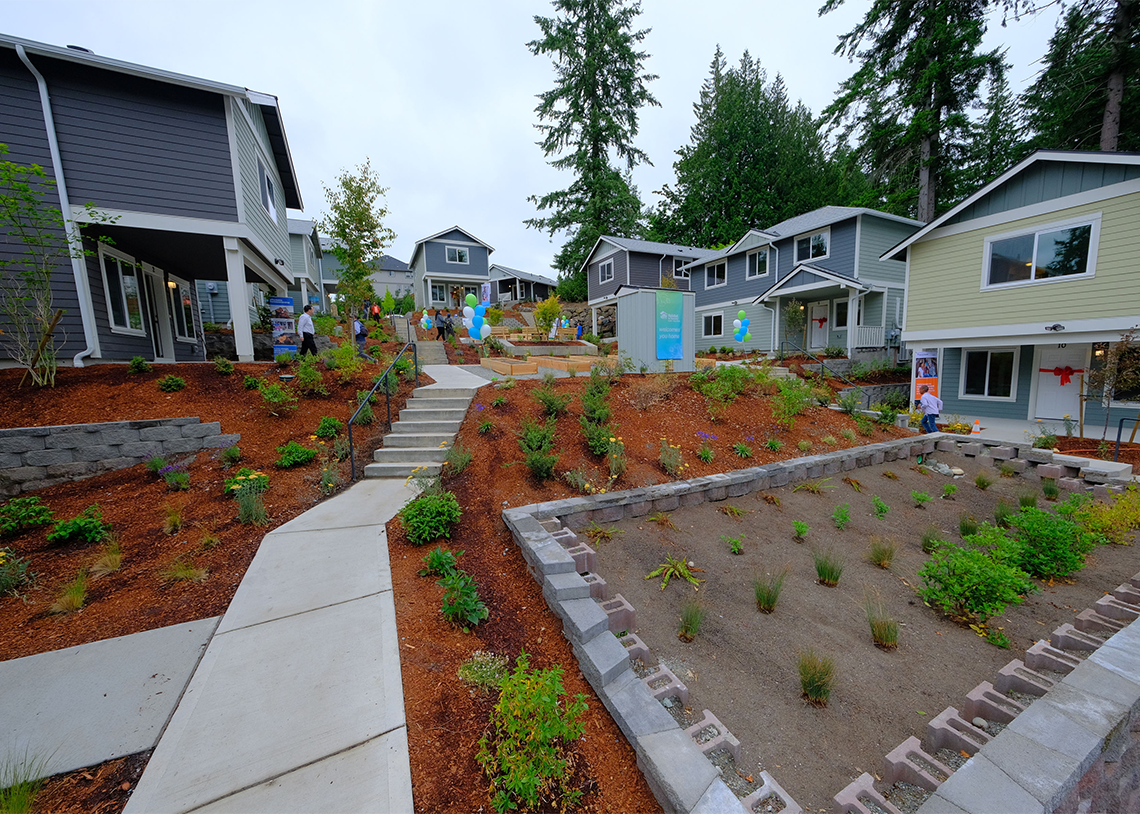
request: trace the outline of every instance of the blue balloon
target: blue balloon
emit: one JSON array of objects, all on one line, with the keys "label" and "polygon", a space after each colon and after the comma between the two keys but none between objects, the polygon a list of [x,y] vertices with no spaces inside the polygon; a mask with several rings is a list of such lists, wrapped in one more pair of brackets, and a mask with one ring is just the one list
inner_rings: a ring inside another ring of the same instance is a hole
[{"label": "blue balloon", "polygon": [[478,317],[483,317],[486,312],[486,307],[482,305],[478,305],[474,310],[475,315]]},{"label": "blue balloon", "polygon": [[735,341],[740,342],[742,339],[742,335],[739,333],[735,333],[734,336]]},{"label": "blue balloon", "polygon": [[483,324],[484,320],[481,316],[475,316],[473,319],[473,326],[476,328],[481,328]]},{"label": "blue balloon", "polygon": [[469,328],[469,337],[473,339],[479,339],[479,330],[475,328]]}]

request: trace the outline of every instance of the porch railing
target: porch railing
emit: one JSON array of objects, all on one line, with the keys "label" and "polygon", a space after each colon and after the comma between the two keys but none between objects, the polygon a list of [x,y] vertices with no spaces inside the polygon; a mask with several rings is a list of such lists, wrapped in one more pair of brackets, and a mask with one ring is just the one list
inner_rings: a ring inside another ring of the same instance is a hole
[{"label": "porch railing", "polygon": [[857,387],[857,385],[840,373],[828,367],[825,362],[808,351],[795,343],[790,341],[783,341],[780,346],[780,352],[781,358],[787,355],[791,352],[802,354],[813,360],[821,366],[821,370],[825,371],[832,376],[845,382],[852,387]]},{"label": "porch railing", "polygon": [[885,328],[881,326],[864,326],[860,325],[855,327],[855,341],[852,347],[859,348],[876,348],[885,347]]}]

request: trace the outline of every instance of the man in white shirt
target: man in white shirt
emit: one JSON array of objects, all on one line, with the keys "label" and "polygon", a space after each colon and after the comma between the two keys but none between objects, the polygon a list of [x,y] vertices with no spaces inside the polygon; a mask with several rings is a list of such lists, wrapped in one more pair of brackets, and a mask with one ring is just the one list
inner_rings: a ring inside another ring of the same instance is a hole
[{"label": "man in white shirt", "polygon": [[923,431],[929,433],[937,431],[936,420],[938,416],[943,408],[943,402],[931,393],[928,385],[922,385],[919,390],[920,394],[919,407],[923,414],[921,424]]},{"label": "man in white shirt", "polygon": [[318,351],[315,343],[315,327],[311,316],[312,304],[306,304],[303,309],[303,312],[298,321],[298,328],[302,336],[302,345],[300,350],[300,354],[310,353],[313,355],[318,355]]}]

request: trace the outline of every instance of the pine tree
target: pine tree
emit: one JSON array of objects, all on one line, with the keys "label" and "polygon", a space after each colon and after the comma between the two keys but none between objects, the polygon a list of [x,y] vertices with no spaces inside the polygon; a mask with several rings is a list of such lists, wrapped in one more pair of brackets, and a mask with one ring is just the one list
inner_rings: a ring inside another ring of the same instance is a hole
[{"label": "pine tree", "polygon": [[1027,154],[1030,149],[1025,143],[1022,113],[1010,90],[1007,78],[1009,64],[1003,54],[993,67],[987,82],[987,92],[981,120],[973,125],[970,143],[961,163],[962,169],[960,181],[956,186],[965,194],[970,194],[1008,169]]},{"label": "pine tree", "polygon": [[[996,52],[982,53],[978,51],[985,28],[986,0],[877,0],[859,25],[841,37],[835,52],[860,59],[860,68],[842,84],[836,99],[822,114],[827,121],[847,121],[847,135],[858,135],[857,150],[870,170],[887,184],[880,193],[890,210],[929,222],[957,195],[953,165],[949,159],[969,137],[970,124],[967,112],[979,97],[979,86],[999,56]],[[844,0],[828,0],[820,14],[836,9]]]},{"label": "pine tree", "polygon": [[[642,207],[629,173],[638,163],[650,163],[645,153],[632,144],[638,132],[638,110],[647,105],[659,106],[647,87],[656,77],[641,70],[647,53],[635,49],[649,31],[631,28],[640,11],[640,3],[625,5],[619,0],[552,0],[559,17],[534,17],[544,36],[527,44],[534,55],[551,54],[557,73],[556,87],[539,95],[537,127],[544,135],[541,145],[553,168],[572,170],[576,178],[569,188],[527,199],[549,215],[528,219],[525,224],[551,233],[566,231],[570,236],[552,263],[560,276],[559,296],[568,300],[585,300],[587,287],[581,267],[591,247],[600,235],[633,236],[642,232]],[[615,159],[625,165],[624,174],[610,162]]]}]

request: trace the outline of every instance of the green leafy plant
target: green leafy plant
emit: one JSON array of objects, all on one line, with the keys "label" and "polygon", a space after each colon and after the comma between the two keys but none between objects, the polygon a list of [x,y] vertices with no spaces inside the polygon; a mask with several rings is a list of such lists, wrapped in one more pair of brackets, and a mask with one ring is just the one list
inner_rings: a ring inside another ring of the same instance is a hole
[{"label": "green leafy plant", "polygon": [[401,509],[400,514],[409,542],[415,545],[423,545],[443,537],[450,537],[452,528],[463,515],[456,497],[451,491],[433,491],[423,493],[412,499]]},{"label": "green leafy plant", "polygon": [[683,470],[687,465],[683,463],[682,452],[681,454],[680,445],[675,445],[669,444],[668,439],[663,437],[661,440],[659,455],[659,461],[664,471],[672,477],[677,477],[682,474]]},{"label": "green leafy plant", "polygon": [[915,507],[918,508],[922,508],[925,503],[929,502],[932,498],[930,494],[922,491],[912,490],[910,494]]},{"label": "green leafy plant", "polygon": [[754,597],[758,611],[769,614],[775,611],[787,573],[786,569],[774,574],[766,574],[758,577],[753,581]]},{"label": "green leafy plant", "polygon": [[863,393],[861,389],[857,388],[844,391],[837,397],[837,403],[841,411],[846,414],[852,416],[862,409],[863,403]]},{"label": "green leafy plant", "polygon": [[228,468],[237,464],[241,459],[241,451],[239,446],[232,445],[222,449],[218,455],[224,467]]},{"label": "green leafy plant", "polygon": [[218,534],[215,532],[211,526],[207,525],[202,528],[199,546],[202,550],[209,551],[221,545],[222,541]]},{"label": "green leafy plant", "polygon": [[832,519],[837,529],[842,530],[850,523],[850,504],[844,503],[836,507],[833,512]]},{"label": "green leafy plant", "polygon": [[457,674],[462,681],[484,691],[493,691],[498,689],[507,673],[508,660],[504,657],[482,650],[477,650],[458,667]]},{"label": "green leafy plant", "polygon": [[958,488],[955,484],[944,484],[943,489],[942,499],[953,500]]},{"label": "green leafy plant", "polygon": [[50,607],[50,611],[55,614],[65,614],[75,612],[83,608],[87,599],[87,575],[85,570],[80,569],[73,581],[64,585],[56,599]]},{"label": "green leafy plant", "polygon": [[50,524],[53,520],[53,512],[39,497],[33,496],[10,498],[0,509],[0,536],[12,536],[32,527]]},{"label": "green leafy plant", "polygon": [[308,354],[300,357],[296,372],[296,389],[308,397],[327,396],[329,392],[324,382],[323,374],[319,366],[318,357]]},{"label": "green leafy plant", "polygon": [[110,525],[103,523],[100,506],[96,503],[88,507],[77,517],[67,520],[57,522],[52,531],[47,534],[47,543],[54,545],[77,541],[89,543],[96,543],[104,541],[112,529]]},{"label": "green leafy plant", "polygon": [[879,403],[872,406],[872,410],[878,413],[874,421],[885,427],[894,426],[898,416],[898,410],[888,404],[883,403]]},{"label": "green leafy plant", "polygon": [[164,580],[170,582],[189,582],[200,583],[206,581],[210,575],[207,567],[195,565],[191,560],[180,557],[174,560],[162,573]]},{"label": "green leafy plant", "polygon": [[479,597],[474,579],[464,571],[458,570],[442,577],[437,584],[445,589],[441,602],[441,612],[447,621],[458,626],[465,632],[489,617],[489,610]]},{"label": "green leafy plant", "polygon": [[781,440],[774,438],[768,438],[764,445],[770,452],[778,452],[783,448],[784,444]]},{"label": "green leafy plant", "polygon": [[288,415],[295,411],[298,406],[298,398],[290,389],[279,382],[263,386],[260,390],[263,405],[270,414],[278,417]]},{"label": "green leafy plant", "polygon": [[254,375],[248,374],[243,377],[243,386],[245,390],[259,390],[264,386],[265,382],[263,379]]},{"label": "green leafy plant", "polygon": [[1010,528],[1017,543],[1015,562],[1021,569],[1032,576],[1051,580],[1068,576],[1084,567],[1086,554],[1095,546],[1095,538],[1083,530],[1073,521],[1033,507],[1026,507],[1009,519]]},{"label": "green leafy plant", "polygon": [[856,413],[853,417],[858,433],[866,437],[872,436],[874,431],[874,424],[869,418],[861,413]]},{"label": "green leafy plant", "polygon": [[567,483],[577,491],[585,494],[593,491],[593,487],[589,480],[588,476],[580,467],[572,470],[567,471],[563,476]]},{"label": "green leafy plant", "polygon": [[837,586],[844,569],[844,564],[841,558],[834,553],[829,551],[820,550],[813,552],[813,559],[819,584],[829,587]]},{"label": "green leafy plant", "polygon": [[884,519],[890,510],[888,505],[877,495],[872,497],[873,511],[874,514],[877,519]]},{"label": "green leafy plant", "polygon": [[606,455],[610,451],[610,446],[616,439],[614,428],[608,424],[601,424],[591,421],[583,415],[579,420],[588,447],[593,454],[600,456]]},{"label": "green leafy plant", "polygon": [[184,379],[180,377],[171,374],[157,379],[157,385],[160,391],[165,392],[176,392],[186,388],[186,383]]},{"label": "green leafy plant", "polygon": [[27,558],[18,556],[12,553],[10,549],[4,548],[0,550],[0,595],[16,594],[19,588],[25,584],[31,582],[34,576],[29,570],[29,562]]},{"label": "green leafy plant", "polygon": [[[923,553],[930,554],[939,547],[947,544],[943,538],[943,534],[935,526],[931,525],[924,530],[921,535],[921,546]],[[974,529],[976,532],[976,523]]]},{"label": "green leafy plant", "polygon": [[128,372],[134,374],[141,374],[153,372],[153,366],[146,361],[144,357],[140,356],[135,356],[130,361],[127,368]]},{"label": "green leafy plant", "polygon": [[1037,492],[1030,490],[1026,490],[1019,493],[1018,498],[1020,508],[1024,509],[1037,507]]},{"label": "green leafy plant", "polygon": [[747,459],[753,457],[753,452],[752,448],[743,442],[736,442],[733,446],[733,451],[738,457]]},{"label": "green leafy plant", "polygon": [[996,629],[990,629],[986,631],[984,638],[991,644],[1002,649],[1009,649],[1011,645],[1010,639],[1002,632]]},{"label": "green leafy plant", "polygon": [[721,535],[721,540],[729,544],[731,553],[735,555],[739,555],[743,553],[743,535],[736,537],[732,537],[725,535]]},{"label": "green leafy plant", "polygon": [[983,491],[987,490],[994,482],[986,473],[980,471],[974,480],[975,487]]},{"label": "green leafy plant", "polygon": [[671,579],[676,578],[686,580],[699,590],[700,579],[695,576],[695,572],[703,572],[703,569],[697,568],[680,559],[667,554],[666,561],[648,574],[645,579],[651,579],[660,576],[662,580],[660,590],[664,591]]},{"label": "green leafy plant", "polygon": [[811,387],[798,377],[789,377],[778,380],[777,385],[777,391],[773,397],[773,414],[777,421],[784,425],[786,429],[791,430],[794,424],[794,418],[799,415],[811,405],[812,399]]},{"label": "green leafy plant", "polygon": [[700,460],[705,463],[711,463],[714,458],[714,452],[707,442],[703,442],[697,454],[697,455]]},{"label": "green leafy plant", "polygon": [[809,530],[809,525],[805,522],[796,520],[792,522],[794,533],[794,538],[797,543],[802,542]]},{"label": "green leafy plant", "polygon": [[554,417],[549,417],[545,424],[538,424],[527,419],[522,422],[519,438],[520,447],[524,455],[524,461],[534,477],[541,481],[552,477],[559,455],[552,451],[554,444],[555,421]]},{"label": "green leafy plant", "polygon": [[662,527],[676,531],[677,527],[671,517],[667,512],[660,511],[648,514],[647,520],[656,524]]},{"label": "green leafy plant", "polygon": [[611,541],[616,535],[625,533],[624,530],[617,529],[616,527],[604,527],[592,520],[584,529],[584,533],[591,542],[597,545]]},{"label": "green leafy plant", "polygon": [[269,478],[267,474],[242,466],[232,477],[224,479],[223,490],[228,495],[235,496],[238,489],[250,484],[256,484],[263,491],[268,488]]},{"label": "green leafy plant", "polygon": [[215,356],[212,360],[214,364],[215,370],[219,375],[227,376],[233,373],[235,368],[233,362],[222,356]]},{"label": "green leafy plant", "polygon": [[326,416],[322,416],[315,432],[316,438],[329,439],[334,438],[344,430],[344,423],[335,417]]},{"label": "green leafy plant", "polygon": [[317,456],[317,451],[303,446],[294,440],[290,440],[285,445],[275,448],[280,457],[274,464],[279,468],[292,468],[310,463]]},{"label": "green leafy plant", "polygon": [[487,419],[482,421],[479,425],[477,430],[479,434],[485,434],[491,430],[494,426],[494,424],[491,420]]},{"label": "green leafy plant", "polygon": [[446,576],[458,571],[458,560],[465,552],[461,550],[454,552],[445,549],[441,546],[438,546],[421,559],[426,566],[417,573],[421,576],[435,575],[440,576]]},{"label": "green leafy plant", "polygon": [[445,464],[452,475],[457,475],[463,472],[471,462],[473,458],[473,453],[456,440],[454,445],[449,448],[446,454],[445,460]]},{"label": "green leafy plant", "polygon": [[985,551],[975,546],[957,546],[947,545],[934,551],[932,558],[917,572],[922,584],[919,594],[924,601],[951,616],[985,622],[988,618],[1001,614],[1009,604],[1020,604],[1024,595],[1036,589],[1027,574],[1016,566],[999,559],[995,560]]},{"label": "green leafy plant", "polygon": [[148,471],[156,476],[159,475],[160,471],[167,466],[169,462],[165,456],[158,454],[154,454],[145,462],[145,466]]},{"label": "green leafy plant", "polygon": [[680,640],[687,643],[693,641],[698,634],[706,614],[705,610],[697,600],[690,598],[682,603],[678,636]]},{"label": "green leafy plant", "polygon": [[264,501],[264,494],[268,486],[268,477],[254,474],[237,484],[230,492],[234,497],[238,507],[238,513],[237,518],[240,523],[261,526],[267,525],[269,521],[266,507]]},{"label": "green leafy plant", "polygon": [[897,543],[893,540],[881,538],[877,536],[872,536],[870,542],[870,552],[869,559],[872,564],[884,569],[889,569],[897,552]]},{"label": "green leafy plant", "polygon": [[562,682],[563,669],[556,666],[548,670],[530,669],[528,656],[523,650],[517,659],[515,669],[501,680],[499,699],[491,713],[489,732],[480,739],[476,758],[492,785],[492,805],[499,814],[520,808],[535,809],[541,800],[561,810],[574,810],[582,792],[572,786],[569,757],[573,744],[584,734],[582,718],[587,708],[584,694],[566,698]]},{"label": "green leafy plant", "polygon": [[835,666],[832,658],[819,656],[813,650],[809,649],[798,655],[798,670],[803,698],[813,705],[819,707],[824,707],[828,704],[835,676]]},{"label": "green leafy plant", "polygon": [[352,422],[357,425],[369,425],[373,423],[374,419],[374,415],[372,405],[376,398],[374,394],[369,398],[369,391],[357,391],[357,403],[359,410]]}]

